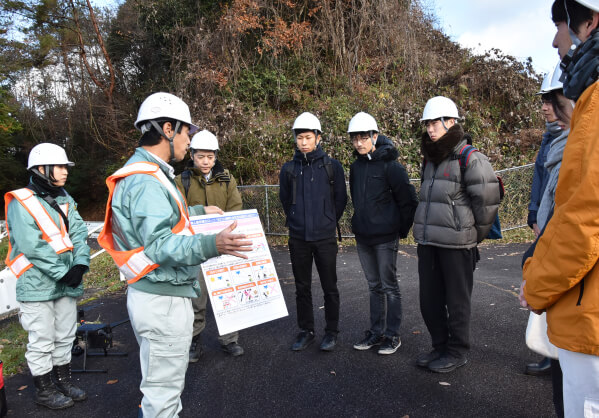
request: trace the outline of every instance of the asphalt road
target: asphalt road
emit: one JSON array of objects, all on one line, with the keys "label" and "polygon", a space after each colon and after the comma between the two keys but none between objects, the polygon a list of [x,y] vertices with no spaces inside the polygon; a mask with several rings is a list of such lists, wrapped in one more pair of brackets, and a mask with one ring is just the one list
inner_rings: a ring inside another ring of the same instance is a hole
[{"label": "asphalt road", "polygon": [[[320,286],[315,272],[313,290],[317,324],[317,342],[303,352],[292,352],[289,348],[297,332],[293,280],[286,247],[271,248],[290,316],[239,332],[245,355],[233,359],[222,353],[216,339],[217,331],[212,316],[203,336],[204,354],[200,361],[188,368],[181,417],[280,417],[504,417],[549,417],[554,415],[551,399],[551,382],[549,377],[531,377],[523,374],[525,364],[540,358],[525,347],[524,333],[529,313],[519,308],[516,292],[520,282],[520,260],[526,244],[487,245],[481,248],[481,261],[475,274],[471,330],[472,347],[467,365],[450,374],[437,374],[415,367],[414,362],[418,354],[430,350],[430,340],[419,311],[416,248],[412,246],[401,246],[398,263],[403,305],[402,346],[394,355],[380,356],[374,351],[358,352],[351,345],[361,339],[369,323],[367,285],[354,247],[341,249],[338,259],[339,286],[341,298],[341,321],[338,348],[332,353],[319,352],[318,343],[323,335],[324,322]],[[107,373],[74,374],[78,384],[88,392],[88,399],[64,411],[52,411],[33,404],[34,388],[29,375],[14,376],[5,381],[10,417],[136,417],[141,394],[138,388],[140,379],[138,347],[129,323],[114,328],[115,347],[109,351],[127,351],[128,357],[88,357],[87,368],[106,368]],[[87,320],[117,321],[126,317],[125,294],[119,293],[91,303],[86,315]],[[82,366],[82,357],[74,357],[74,369]]]}]

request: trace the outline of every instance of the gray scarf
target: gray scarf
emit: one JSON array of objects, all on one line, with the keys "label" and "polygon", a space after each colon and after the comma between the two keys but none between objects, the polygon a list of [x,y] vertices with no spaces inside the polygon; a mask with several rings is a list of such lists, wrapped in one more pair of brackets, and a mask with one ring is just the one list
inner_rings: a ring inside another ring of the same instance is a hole
[{"label": "gray scarf", "polygon": [[568,98],[576,101],[588,86],[592,84],[597,80],[599,73],[599,30],[594,30],[591,34],[590,38],[588,39],[578,47],[571,61],[564,71],[565,78],[563,82],[563,94]]},{"label": "gray scarf", "polygon": [[547,154],[545,165],[546,173],[548,177],[547,183],[545,188],[537,214],[537,223],[540,229],[542,230],[546,224],[549,213],[552,211],[555,203],[555,193],[564,150],[570,130],[569,129],[564,131],[550,143],[550,148]]},{"label": "gray scarf", "polygon": [[560,136],[563,132],[563,130],[558,123],[558,121],[553,121],[555,122],[546,122],[546,132],[548,132],[550,136],[549,144],[550,142],[556,138]]}]

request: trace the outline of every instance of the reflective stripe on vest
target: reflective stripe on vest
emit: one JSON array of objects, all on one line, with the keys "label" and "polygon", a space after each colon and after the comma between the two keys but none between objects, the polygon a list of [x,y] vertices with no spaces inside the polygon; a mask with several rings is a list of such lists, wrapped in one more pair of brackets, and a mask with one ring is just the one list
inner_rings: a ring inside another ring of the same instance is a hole
[{"label": "reflective stripe on vest", "polygon": [[109,190],[109,195],[106,208],[104,226],[98,238],[98,243],[111,255],[118,267],[121,274],[130,285],[157,268],[160,264],[154,263],[143,251],[145,247],[141,247],[126,251],[117,250],[114,244],[112,228],[112,199],[117,182],[123,178],[135,174],[144,174],[153,176],[164,186],[176,202],[179,209],[180,220],[171,230],[176,235],[194,235],[191,227],[186,203],[181,198],[177,190],[157,164],[148,162],[138,162],[123,167],[107,178],[106,182]]},{"label": "reflective stripe on vest", "polygon": [[[42,233],[42,237],[51,247],[58,254],[68,251],[72,251],[73,247],[70,237],[66,229],[62,216],[59,216],[60,228],[59,228],[33,192],[30,189],[24,188],[5,193],[5,213],[7,213],[9,203],[16,198],[19,202],[27,211],[32,216]],[[6,263],[16,277],[20,277],[24,272],[33,266],[29,261],[25,255],[21,253],[11,260],[10,256],[12,248],[9,238],[9,246],[6,259]],[[68,216],[68,204],[66,205],[60,205],[61,210]]]}]

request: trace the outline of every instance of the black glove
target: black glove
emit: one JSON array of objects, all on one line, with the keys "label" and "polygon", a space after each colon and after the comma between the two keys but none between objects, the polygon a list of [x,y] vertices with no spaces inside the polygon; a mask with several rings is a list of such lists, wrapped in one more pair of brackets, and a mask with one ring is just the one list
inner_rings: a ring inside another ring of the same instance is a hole
[{"label": "black glove", "polygon": [[82,281],[83,274],[88,270],[87,266],[78,264],[74,266],[67,272],[63,278],[59,280],[59,283],[62,283],[70,287],[75,288],[79,286]]}]

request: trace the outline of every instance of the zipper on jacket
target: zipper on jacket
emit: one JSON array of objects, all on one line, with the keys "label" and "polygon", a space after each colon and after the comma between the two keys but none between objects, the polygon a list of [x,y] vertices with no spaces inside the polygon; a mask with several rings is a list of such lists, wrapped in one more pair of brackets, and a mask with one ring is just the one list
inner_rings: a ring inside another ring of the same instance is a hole
[{"label": "zipper on jacket", "polygon": [[580,283],[580,291],[578,300],[576,306],[580,306],[584,291],[584,278],[583,278]]},{"label": "zipper on jacket", "polygon": [[365,208],[366,194],[367,185],[368,179],[368,174],[369,164],[370,163],[366,162],[365,172],[363,184],[362,199],[361,204],[363,210]]},{"label": "zipper on jacket", "polygon": [[429,187],[426,205],[425,216],[425,221],[424,223],[423,234],[424,241],[426,244],[427,240],[427,233],[428,217],[430,206],[430,202],[432,193],[432,189],[434,184],[435,178],[436,177],[437,165],[435,165],[433,169],[433,173]]},{"label": "zipper on jacket", "polygon": [[455,203],[456,202],[452,200],[451,202],[454,219],[454,222],[455,220],[457,230],[460,231],[461,229],[461,224],[460,224]]}]

